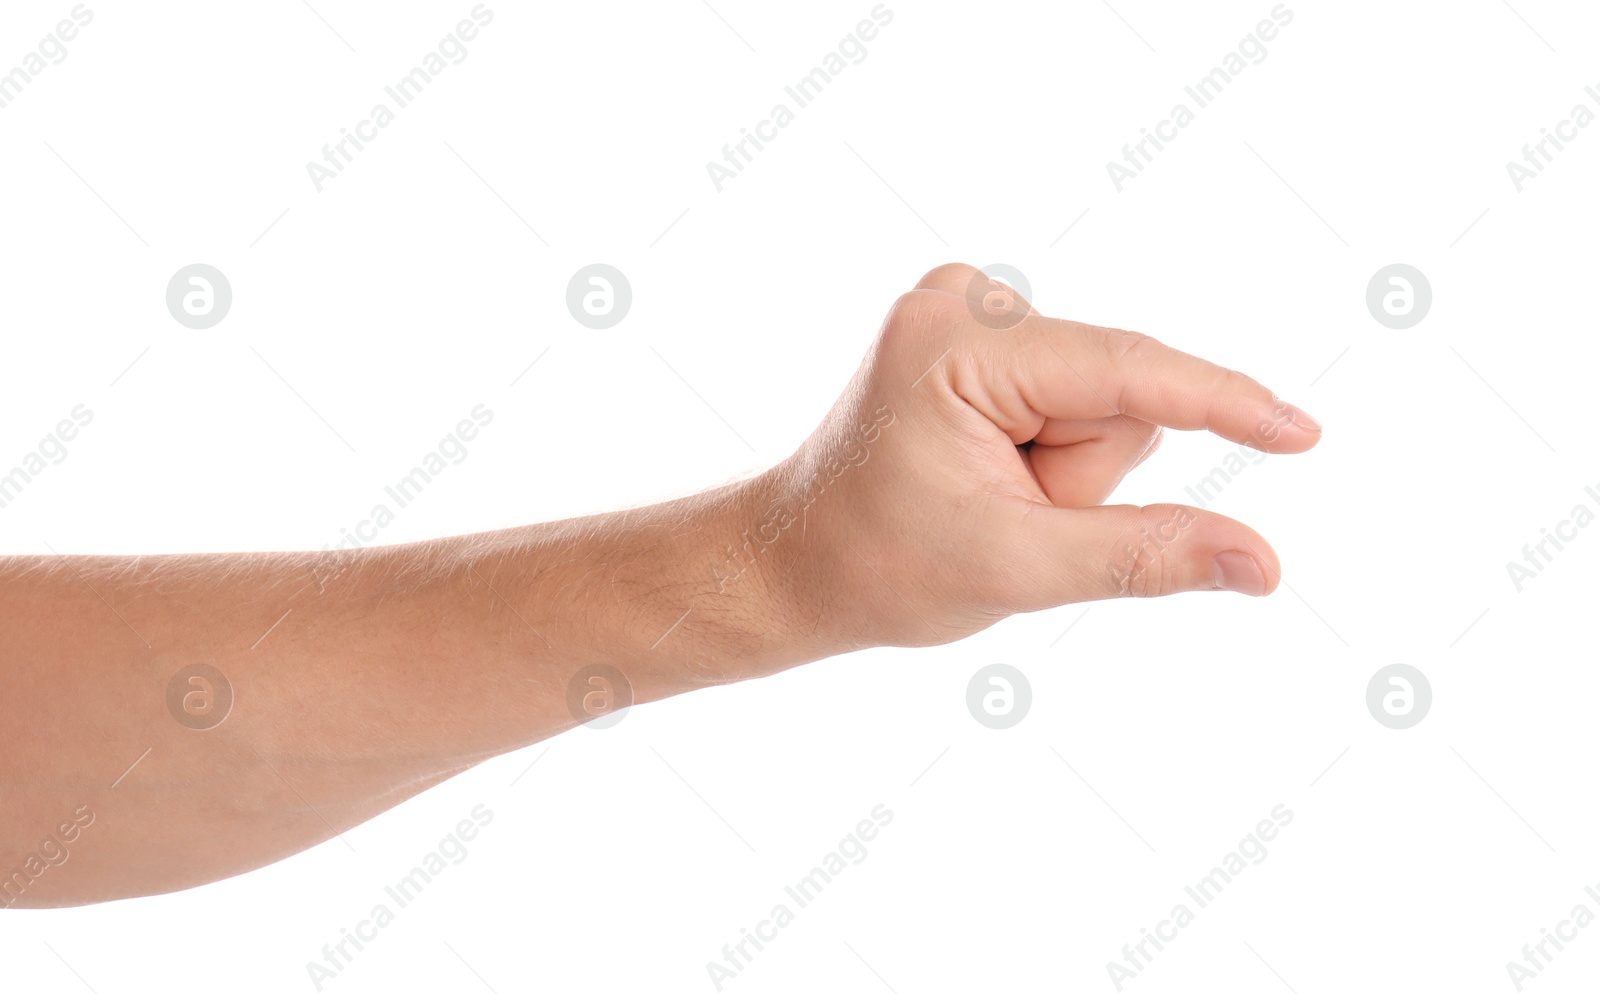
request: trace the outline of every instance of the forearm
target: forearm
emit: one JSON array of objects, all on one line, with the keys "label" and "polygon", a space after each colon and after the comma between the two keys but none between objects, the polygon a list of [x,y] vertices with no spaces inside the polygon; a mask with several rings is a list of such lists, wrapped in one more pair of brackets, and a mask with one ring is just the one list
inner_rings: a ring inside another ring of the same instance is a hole
[{"label": "forearm", "polygon": [[[319,842],[488,757],[544,739],[580,723],[568,690],[585,667],[613,666],[638,704],[703,686],[775,671],[819,655],[780,588],[786,575],[764,563],[730,583],[716,579],[729,548],[776,498],[774,473],[702,494],[646,508],[478,535],[335,554],[260,554],[135,558],[83,557],[12,559],[0,566],[0,639],[10,659],[0,670],[0,712],[10,733],[0,755],[5,814],[0,874],[22,865],[58,824],[86,805],[95,820],[70,847],[70,861],[0,895],[0,903],[21,907],[76,903],[184,888],[260,866]],[[231,711],[212,728],[205,684],[195,684],[194,715],[169,707],[169,682],[186,667],[202,662],[223,675],[212,708],[231,690]]]}]

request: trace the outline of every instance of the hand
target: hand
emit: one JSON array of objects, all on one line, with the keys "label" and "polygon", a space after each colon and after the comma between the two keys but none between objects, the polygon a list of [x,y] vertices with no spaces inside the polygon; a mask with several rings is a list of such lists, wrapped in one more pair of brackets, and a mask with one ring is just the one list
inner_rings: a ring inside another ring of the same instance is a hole
[{"label": "hand", "polygon": [[798,452],[773,472],[782,494],[758,526],[745,532],[740,565],[773,573],[825,640],[840,649],[876,644],[931,645],[966,637],[1011,614],[1095,599],[1225,589],[1261,596],[1277,588],[1280,566],[1269,543],[1234,519],[1185,505],[1102,505],[1125,475],[1159,447],[1162,428],[1203,429],[1270,453],[1297,453],[1311,448],[1321,438],[1319,424],[1248,377],[1170,348],[1145,335],[1042,317],[1015,292],[968,265],[937,267],[893,304],[871,351],[842,398]]}]

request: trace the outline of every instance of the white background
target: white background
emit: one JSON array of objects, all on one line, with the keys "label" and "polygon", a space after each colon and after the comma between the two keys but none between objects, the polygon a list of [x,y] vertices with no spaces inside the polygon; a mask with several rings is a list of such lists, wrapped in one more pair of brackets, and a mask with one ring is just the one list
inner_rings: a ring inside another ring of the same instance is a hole
[{"label": "white background", "polygon": [[[9,469],[80,402],[95,421],[0,517],[0,549],[9,553],[312,549],[336,542],[477,403],[496,419],[380,540],[398,542],[588,513],[690,492],[766,466],[791,452],[843,387],[893,298],[941,261],[1018,266],[1043,312],[1140,330],[1253,375],[1325,422],[1318,449],[1249,466],[1211,506],[1258,528],[1282,555],[1286,584],[1273,598],[1199,597],[1061,607],[934,651],[870,651],[634,710],[615,729],[581,729],[473,770],[330,843],[246,876],[171,896],[56,912],[9,912],[0,945],[11,986],[32,991],[305,991],[315,961],[478,803],[495,813],[463,864],[449,869],[324,990],[715,990],[706,969],[879,803],[895,820],[726,990],[779,991],[1115,990],[1106,969],[1279,803],[1294,821],[1126,990],[1513,991],[1505,966],[1600,883],[1594,776],[1593,608],[1600,529],[1588,529],[1518,593],[1505,568],[1600,485],[1592,444],[1597,127],[1590,127],[1519,193],[1504,168],[1600,84],[1595,9],[1551,0],[1396,3],[1290,1],[1294,22],[1120,194],[1105,170],[1271,11],[1271,2],[890,3],[893,23],[720,194],[705,170],[872,10],[868,1],[490,5],[494,23],[321,194],[304,170],[464,17],[471,2],[105,5],[55,64],[0,113],[6,192],[0,203],[0,466]],[[1176,501],[1236,447],[1210,436],[1173,436],[1114,500]],[[568,277],[595,260],[621,267],[633,284],[633,311],[608,332],[579,327],[564,307]],[[1369,677],[1391,661],[1419,666],[1433,683],[1432,713],[1407,732],[1381,727],[1363,703]],[[993,661],[1020,666],[1033,685],[1033,710],[1010,731],[984,729],[965,710],[968,679]],[[1412,330],[1385,329],[1365,308],[1368,278],[1393,261],[1420,267],[1433,285],[1433,311]],[[226,272],[236,299],[222,325],[193,332],[165,311],[166,281],[194,261]],[[72,7],[60,0],[0,9],[0,71],[18,63]],[[1588,927],[1530,986],[1542,992],[1589,989],[1600,972],[1600,927]]]}]

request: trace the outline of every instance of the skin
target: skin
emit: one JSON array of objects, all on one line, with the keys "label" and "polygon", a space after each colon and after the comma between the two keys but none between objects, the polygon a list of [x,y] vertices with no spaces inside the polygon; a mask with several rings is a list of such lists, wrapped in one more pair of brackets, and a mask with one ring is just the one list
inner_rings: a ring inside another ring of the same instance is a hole
[{"label": "skin", "polygon": [[[0,746],[0,874],[0,906],[64,907],[184,889],[258,868],[315,845],[484,760],[566,731],[590,715],[570,708],[568,688],[582,667],[605,663],[621,673],[612,690],[640,704],[870,646],[928,646],[962,639],[1008,616],[1086,600],[1222,589],[1263,596],[1277,587],[1280,562],[1263,537],[1236,520],[1182,505],[1103,506],[1119,481],[1158,446],[1162,427],[1213,433],[1273,453],[1303,452],[1321,438],[1317,423],[1249,378],[1168,348],[1143,335],[1042,317],[1010,289],[963,265],[945,265],[895,301],[857,375],[812,436],[788,459],[755,477],[684,499],[624,512],[342,554],[243,554],[140,557],[18,557],[0,560],[0,723],[10,731]],[[185,727],[167,704],[173,674],[199,662],[221,671],[234,700],[224,722],[206,730]],[[57,851],[40,840],[66,839],[70,860],[31,874]]]}]

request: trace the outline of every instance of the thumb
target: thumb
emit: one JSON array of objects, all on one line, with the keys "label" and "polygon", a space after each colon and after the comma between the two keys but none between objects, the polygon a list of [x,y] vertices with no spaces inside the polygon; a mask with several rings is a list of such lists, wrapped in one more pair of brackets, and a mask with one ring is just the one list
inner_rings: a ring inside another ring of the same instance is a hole
[{"label": "thumb", "polygon": [[1045,578],[1036,593],[1049,601],[1029,610],[1068,603],[1119,597],[1154,597],[1189,591],[1224,589],[1261,597],[1279,584],[1279,562],[1269,544],[1252,529],[1233,519],[1186,505],[1158,504],[1149,506],[1119,505],[1084,508],[1058,508],[1035,505],[1027,513],[1026,539],[1032,557],[1045,559],[1039,575]]}]

